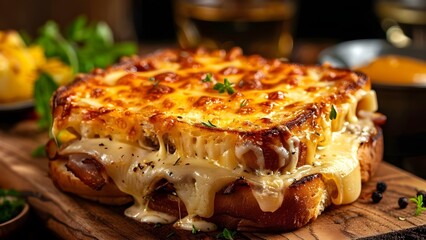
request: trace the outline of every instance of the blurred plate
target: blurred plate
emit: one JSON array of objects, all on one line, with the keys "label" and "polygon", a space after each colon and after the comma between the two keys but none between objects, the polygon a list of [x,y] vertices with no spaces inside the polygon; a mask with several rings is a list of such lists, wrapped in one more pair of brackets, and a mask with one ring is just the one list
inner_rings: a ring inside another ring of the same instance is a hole
[{"label": "blurred plate", "polygon": [[26,110],[34,106],[34,100],[32,99],[27,99],[29,100],[24,100],[15,102],[7,103],[0,103],[0,112],[10,112],[17,111]]},{"label": "blurred plate", "polygon": [[[342,68],[355,68],[367,64],[378,56],[387,55],[397,55],[426,60],[426,49],[404,48],[397,48],[389,44],[387,41],[379,39],[364,39],[362,40],[356,40],[339,43],[320,52],[318,61],[321,63],[329,62],[332,66]],[[416,85],[416,87],[426,88],[426,85]],[[403,86],[402,84],[394,85],[393,86]]]}]

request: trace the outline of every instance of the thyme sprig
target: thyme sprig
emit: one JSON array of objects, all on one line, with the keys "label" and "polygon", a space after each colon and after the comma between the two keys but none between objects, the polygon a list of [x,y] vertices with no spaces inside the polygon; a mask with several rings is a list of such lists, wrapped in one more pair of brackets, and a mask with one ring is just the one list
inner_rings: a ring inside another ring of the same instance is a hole
[{"label": "thyme sprig", "polygon": [[216,128],[217,126],[213,124],[209,119],[208,122],[201,122],[204,126],[212,128]]},{"label": "thyme sprig", "polygon": [[[234,93],[235,91],[233,87],[234,83],[232,83],[226,78],[224,78],[224,82],[222,83],[217,82],[212,88],[220,93],[224,93],[226,92],[230,95]],[[213,76],[211,73],[207,73],[203,79],[202,78],[202,82],[213,82]]]},{"label": "thyme sprig", "polygon": [[213,89],[219,91],[217,92],[222,93],[226,92],[230,95],[232,95],[235,91],[233,87],[234,83],[229,82],[229,81],[226,77],[224,80],[224,83],[216,83],[213,87]]}]

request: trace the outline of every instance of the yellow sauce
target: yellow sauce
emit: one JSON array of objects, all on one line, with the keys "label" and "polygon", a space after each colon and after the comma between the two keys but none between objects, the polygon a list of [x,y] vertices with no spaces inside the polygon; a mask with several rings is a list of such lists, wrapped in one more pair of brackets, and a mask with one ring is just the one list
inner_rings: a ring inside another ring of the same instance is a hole
[{"label": "yellow sauce", "polygon": [[371,78],[373,82],[384,84],[397,85],[426,85],[426,62],[421,60],[403,56],[393,55],[385,55],[376,58],[371,62],[366,65],[354,69],[360,71],[366,74]]}]

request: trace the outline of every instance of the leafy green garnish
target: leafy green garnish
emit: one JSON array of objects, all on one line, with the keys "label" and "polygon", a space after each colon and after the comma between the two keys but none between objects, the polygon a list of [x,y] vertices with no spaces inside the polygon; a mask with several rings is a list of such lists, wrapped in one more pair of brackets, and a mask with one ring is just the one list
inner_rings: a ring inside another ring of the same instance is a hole
[{"label": "leafy green garnish", "polygon": [[211,73],[207,73],[204,79],[202,79],[202,82],[212,82],[212,74]]},{"label": "leafy green garnish", "polygon": [[22,210],[25,204],[25,201],[21,194],[15,190],[12,190],[0,189],[0,223],[6,222],[7,221],[18,215]]},{"label": "leafy green garnish", "polygon": [[[58,58],[63,62],[71,67],[74,74],[91,72],[94,68],[104,68],[115,63],[122,56],[132,55],[137,53],[137,44],[130,42],[114,43],[112,31],[106,23],[100,22],[88,23],[87,17],[79,16],[69,25],[64,34],[60,30],[58,24],[53,21],[46,22],[39,30],[39,34],[32,42],[28,36],[25,38],[28,45],[35,43],[42,47],[47,58]],[[52,121],[50,106],[50,99],[53,93],[58,87],[51,76],[46,73],[41,73],[35,83],[34,91],[35,105],[35,110],[39,118],[38,124],[41,129],[47,129],[51,127]],[[40,147],[33,152],[34,157],[44,153]]]},{"label": "leafy green garnish", "polygon": [[39,117],[38,124],[41,129],[47,129],[51,127],[52,123],[52,116],[50,108],[50,99],[53,93],[58,87],[58,86],[54,81],[51,76],[45,73],[40,73],[39,78],[35,82],[34,90],[35,104],[35,109]]},{"label": "leafy green garnish", "polygon": [[217,92],[222,93],[226,92],[230,95],[234,93],[235,91],[232,86],[234,84],[230,82],[229,82],[227,78],[225,78],[224,81],[224,83],[216,83],[213,87],[213,89],[219,91]]},{"label": "leafy green garnish", "polygon": [[416,203],[416,207],[415,216],[419,216],[423,211],[426,211],[426,207],[422,207],[424,206],[423,197],[423,196],[424,195],[420,194],[416,197],[410,198],[410,202],[411,201],[413,202]]},{"label": "leafy green garnish", "polygon": [[79,65],[76,52],[71,43],[65,39],[63,37],[60,32],[58,25],[52,21],[48,21],[45,25],[40,28],[39,33],[39,37],[35,39],[35,43],[41,46],[44,50],[46,57],[50,58],[52,57],[56,57],[60,58],[63,62],[67,64],[72,68],[74,73],[79,73]]},{"label": "leafy green garnish", "polygon": [[135,43],[126,42],[120,43],[114,43],[112,32],[108,25],[104,22],[100,22],[88,23],[87,18],[83,16],[78,16],[68,27],[65,31],[65,37],[61,32],[57,24],[52,21],[48,21],[40,30],[40,35],[35,40],[36,43],[42,46],[47,57],[59,57],[65,63],[69,65],[73,69],[74,73],[85,72],[89,72],[97,67],[104,68],[117,61],[119,57],[126,55],[131,55],[137,53],[137,47]]},{"label": "leafy green garnish", "polygon": [[334,105],[332,105],[331,111],[329,116],[330,120],[333,120],[337,118],[337,112]]},{"label": "leafy green garnish", "polygon": [[207,123],[205,122],[201,122],[204,126],[212,128],[216,128],[217,126],[213,124],[209,119]]},{"label": "leafy green garnish", "polygon": [[221,234],[220,232],[216,237],[217,238],[223,238],[228,240],[232,240],[235,238],[233,238],[236,234],[238,232],[229,230],[226,228],[224,228]]}]

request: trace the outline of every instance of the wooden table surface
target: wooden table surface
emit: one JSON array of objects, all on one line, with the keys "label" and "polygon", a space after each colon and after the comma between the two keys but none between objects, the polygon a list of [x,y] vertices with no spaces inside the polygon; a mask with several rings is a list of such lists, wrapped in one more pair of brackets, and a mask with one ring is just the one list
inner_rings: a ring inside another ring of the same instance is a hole
[{"label": "wooden table surface", "polygon": [[[0,186],[4,188],[14,188],[27,193],[31,208],[43,221],[46,227],[61,238],[70,239],[216,239],[217,233],[199,233],[195,235],[184,231],[178,231],[167,225],[161,227],[137,222],[124,216],[123,212],[126,207],[113,207],[97,204],[62,192],[55,188],[50,179],[47,172],[47,159],[31,157],[31,151],[47,140],[47,134],[38,132],[35,124],[32,120],[17,124],[10,128],[0,130]],[[412,239],[426,239],[426,212],[414,217],[415,205],[411,202],[406,209],[399,209],[397,202],[399,197],[405,196],[410,197],[415,195],[418,189],[426,189],[426,181],[387,163],[383,162],[376,175],[369,183],[364,185],[360,198],[354,203],[349,205],[329,208],[315,221],[303,228],[293,232],[279,234],[237,233],[237,239],[348,239],[394,237],[408,236]],[[370,195],[375,188],[377,181],[383,181],[387,183],[388,187],[381,202],[377,204],[372,204]]]}]

